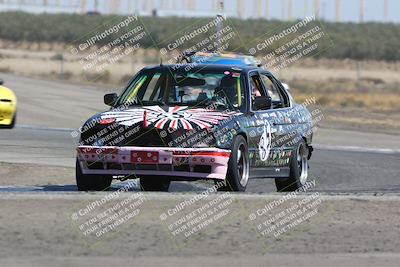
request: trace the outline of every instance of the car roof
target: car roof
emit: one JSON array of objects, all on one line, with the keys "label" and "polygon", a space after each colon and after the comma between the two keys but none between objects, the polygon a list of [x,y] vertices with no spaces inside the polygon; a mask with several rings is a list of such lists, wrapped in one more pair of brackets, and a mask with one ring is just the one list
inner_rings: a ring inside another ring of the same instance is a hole
[{"label": "car roof", "polygon": [[191,62],[210,64],[223,65],[227,65],[248,66],[256,66],[258,65],[257,61],[254,56],[238,54],[234,53],[208,53],[198,52],[190,56]]},{"label": "car roof", "polygon": [[160,65],[145,67],[144,69],[150,70],[171,71],[171,70],[176,71],[184,71],[193,70],[194,72],[202,70],[218,71],[229,70],[234,71],[238,71],[243,73],[247,73],[251,71],[260,71],[269,73],[269,72],[261,68],[255,66],[245,65],[220,64],[204,64],[192,63],[188,63],[186,64],[180,64]]}]

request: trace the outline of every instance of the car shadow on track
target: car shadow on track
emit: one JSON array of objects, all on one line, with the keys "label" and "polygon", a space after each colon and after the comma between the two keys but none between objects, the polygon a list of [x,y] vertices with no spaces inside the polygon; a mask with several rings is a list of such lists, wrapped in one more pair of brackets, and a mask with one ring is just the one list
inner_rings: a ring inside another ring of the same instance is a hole
[{"label": "car shadow on track", "polygon": [[[47,184],[45,185],[26,185],[4,186],[0,186],[0,192],[16,193],[25,192],[78,192],[76,184],[61,184],[57,185],[51,184]],[[177,182],[172,182],[170,188],[169,192],[200,192],[204,190],[211,185],[204,183],[199,183]],[[127,182],[118,182],[112,184],[108,191],[112,192],[118,190],[127,185]],[[128,190],[133,192],[140,191],[140,187],[139,183],[134,183]]]}]

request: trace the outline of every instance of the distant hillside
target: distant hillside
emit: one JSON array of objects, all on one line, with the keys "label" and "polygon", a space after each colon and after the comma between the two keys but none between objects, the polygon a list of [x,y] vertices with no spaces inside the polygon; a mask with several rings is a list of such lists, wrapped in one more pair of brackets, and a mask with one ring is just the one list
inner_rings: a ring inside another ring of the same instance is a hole
[{"label": "distant hillside", "polygon": [[[68,44],[90,33],[101,33],[110,26],[123,20],[123,16],[78,15],[64,14],[50,14],[36,15],[19,12],[0,13],[0,39],[15,41],[46,42],[59,42]],[[355,24],[351,23],[327,23],[323,22],[322,25],[333,42],[333,46],[318,55],[319,57],[388,60],[400,60],[400,25],[376,23]],[[241,37],[232,40],[231,47],[240,47],[241,52],[246,52],[240,40],[249,41],[275,29],[282,29],[293,24],[288,22],[259,20],[251,20],[245,21],[234,20],[230,21]],[[199,22],[199,19],[179,18],[144,17],[140,19],[155,42],[160,41],[172,36],[188,25]],[[104,44],[114,39],[127,29],[123,29],[116,35],[111,35],[98,42]],[[148,38],[142,44],[146,48],[154,46],[154,42]],[[205,21],[211,19],[201,19]]]}]

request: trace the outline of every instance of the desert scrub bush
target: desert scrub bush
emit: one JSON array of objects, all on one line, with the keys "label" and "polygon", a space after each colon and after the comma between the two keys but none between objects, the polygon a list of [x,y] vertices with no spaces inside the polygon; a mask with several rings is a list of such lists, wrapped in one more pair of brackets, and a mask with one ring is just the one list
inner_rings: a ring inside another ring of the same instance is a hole
[{"label": "desert scrub bush", "polygon": [[[126,16],[104,15],[94,16],[75,14],[34,14],[19,12],[0,12],[0,39],[17,42],[26,41],[42,44],[43,42],[68,44],[81,39],[89,33],[94,34],[100,33],[112,25],[123,20]],[[321,22],[327,34],[334,45],[316,57],[320,58],[357,59],[355,60],[367,59],[396,61],[400,60],[400,37],[400,24],[370,23],[361,24],[355,23],[337,23]],[[208,22],[211,18],[200,18],[154,17],[141,17],[141,21],[145,26],[152,38],[144,38],[141,42],[142,48],[154,48],[154,39],[156,43],[177,35],[177,29],[181,29],[183,25],[189,25],[196,23]],[[246,20],[230,19],[229,23],[236,29],[240,37],[230,41],[230,47],[238,52],[249,53],[241,40],[253,40],[268,33],[274,34],[271,29],[280,30],[293,25],[294,22],[285,22],[274,20]],[[104,45],[131,30],[128,26],[120,30],[117,34],[113,34],[99,41],[97,45]],[[188,47],[195,45],[196,40],[186,42]],[[278,42],[278,46],[283,45]]]}]

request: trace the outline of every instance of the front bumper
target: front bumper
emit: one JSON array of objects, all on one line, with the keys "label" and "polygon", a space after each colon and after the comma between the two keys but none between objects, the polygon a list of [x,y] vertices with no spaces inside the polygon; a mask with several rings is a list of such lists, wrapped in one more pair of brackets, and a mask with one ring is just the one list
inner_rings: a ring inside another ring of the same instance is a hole
[{"label": "front bumper", "polygon": [[181,148],[159,147],[137,147],[83,146],[77,148],[78,161],[84,174],[130,175],[139,176],[165,176],[195,179],[219,179],[224,180],[226,175],[231,150],[212,148]]},{"label": "front bumper", "polygon": [[0,125],[10,125],[14,116],[15,112],[15,108],[13,105],[9,104],[3,104],[1,101],[0,103]]}]

